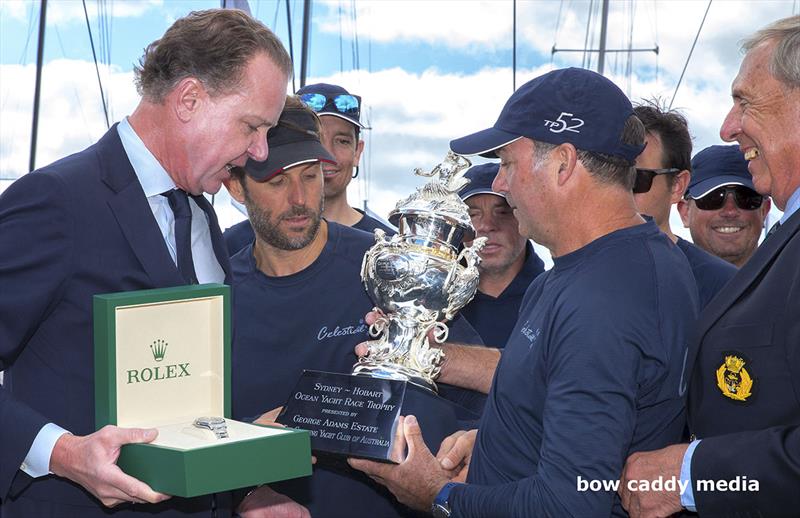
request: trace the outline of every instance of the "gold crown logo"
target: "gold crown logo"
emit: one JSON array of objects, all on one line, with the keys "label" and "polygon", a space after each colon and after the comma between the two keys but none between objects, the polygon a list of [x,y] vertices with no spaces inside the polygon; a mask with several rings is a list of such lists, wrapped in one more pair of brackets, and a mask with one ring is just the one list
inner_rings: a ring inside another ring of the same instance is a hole
[{"label": "gold crown logo", "polygon": [[152,350],[153,357],[156,362],[160,362],[164,359],[166,351],[168,344],[165,340],[157,339],[150,346],[151,352]]},{"label": "gold crown logo", "polygon": [[742,359],[738,357],[734,356],[726,356],[725,361],[725,369],[734,373],[739,373],[741,369],[742,369],[746,362]]}]

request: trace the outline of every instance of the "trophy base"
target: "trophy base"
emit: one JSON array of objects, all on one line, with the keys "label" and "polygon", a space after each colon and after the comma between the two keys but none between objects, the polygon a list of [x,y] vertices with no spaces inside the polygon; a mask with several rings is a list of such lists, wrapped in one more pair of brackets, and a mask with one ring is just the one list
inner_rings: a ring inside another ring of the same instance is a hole
[{"label": "trophy base", "polygon": [[479,418],[477,414],[439,396],[430,389],[405,380],[359,375],[351,375],[305,370],[276,420],[282,425],[309,430],[312,450],[319,460],[340,463],[343,457],[363,458],[384,462],[397,462],[392,456],[398,417],[413,414],[418,418],[426,445],[435,455],[443,439]]}]

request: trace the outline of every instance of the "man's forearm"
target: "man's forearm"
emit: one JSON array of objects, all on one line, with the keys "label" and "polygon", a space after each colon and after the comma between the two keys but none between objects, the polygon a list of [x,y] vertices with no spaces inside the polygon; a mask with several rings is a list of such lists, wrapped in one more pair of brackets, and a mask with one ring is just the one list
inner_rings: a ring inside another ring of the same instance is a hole
[{"label": "man's forearm", "polygon": [[438,381],[452,385],[477,391],[488,394],[501,353],[498,349],[481,346],[472,346],[464,344],[450,343],[444,343],[441,347],[445,354],[445,359]]}]

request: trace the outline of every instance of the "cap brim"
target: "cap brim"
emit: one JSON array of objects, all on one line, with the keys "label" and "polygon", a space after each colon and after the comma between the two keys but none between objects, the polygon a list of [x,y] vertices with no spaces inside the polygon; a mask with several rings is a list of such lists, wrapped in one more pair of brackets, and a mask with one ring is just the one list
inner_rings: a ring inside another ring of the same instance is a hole
[{"label": "cap brim", "polygon": [[340,113],[324,111],[325,112],[317,112],[317,115],[321,117],[324,116],[334,116],[346,121],[354,125],[355,125],[361,129],[372,129],[362,124],[357,120]]},{"label": "cap brim", "polygon": [[479,155],[488,158],[497,158],[495,151],[523,137],[501,130],[492,127],[461,138],[455,139],[450,142],[450,149],[455,153],[466,156],[475,155]]},{"label": "cap brim", "polygon": [[249,159],[244,168],[247,174],[256,181],[265,181],[290,168],[307,163],[319,161],[336,164],[334,157],[317,141],[307,140],[282,145],[278,147],[270,148],[267,160],[263,162],[259,162]]},{"label": "cap brim", "polygon": [[730,185],[739,185],[747,187],[755,191],[753,183],[739,176],[733,175],[723,175],[701,181],[688,189],[689,196],[694,199],[700,198],[706,195],[712,191],[720,187]]},{"label": "cap brim", "polygon": [[482,194],[492,194],[502,198],[506,200],[506,196],[501,193],[496,192],[490,189],[477,189],[473,191],[468,191],[464,193],[461,197],[462,201],[465,201],[471,197]]}]

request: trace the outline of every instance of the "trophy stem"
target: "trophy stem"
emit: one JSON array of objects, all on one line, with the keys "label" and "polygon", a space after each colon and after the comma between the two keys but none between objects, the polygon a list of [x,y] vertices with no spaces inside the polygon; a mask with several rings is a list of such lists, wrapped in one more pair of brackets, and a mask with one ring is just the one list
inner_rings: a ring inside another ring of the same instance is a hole
[{"label": "trophy stem", "polygon": [[427,332],[436,323],[426,323],[413,319],[399,319],[389,317],[386,324],[375,330],[375,334],[385,331],[379,339],[369,342],[369,355],[360,359],[353,369],[354,375],[365,375],[382,378],[405,380],[436,393],[437,389],[433,379],[438,372],[442,354],[440,349],[428,349],[427,344]]}]

